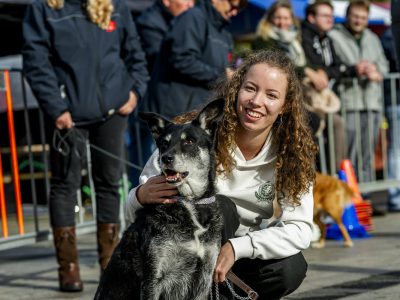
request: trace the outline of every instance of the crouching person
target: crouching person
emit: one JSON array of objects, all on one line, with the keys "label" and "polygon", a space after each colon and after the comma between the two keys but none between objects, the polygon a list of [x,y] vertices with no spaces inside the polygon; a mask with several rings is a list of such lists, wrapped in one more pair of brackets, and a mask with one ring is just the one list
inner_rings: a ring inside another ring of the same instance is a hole
[{"label": "crouching person", "polygon": [[[278,52],[269,50],[251,54],[235,72],[231,80],[220,83],[217,87],[215,93],[217,97],[225,99],[224,117],[217,133],[217,193],[232,199],[221,204],[224,221],[222,244],[213,276],[215,282],[223,283],[230,269],[256,291],[262,299],[278,299],[293,292],[298,288],[305,277],[307,269],[307,264],[301,252],[309,246],[312,234],[313,205],[312,186],[315,174],[314,168],[316,151],[311,132],[308,127],[302,102],[302,90],[293,65],[288,57]],[[127,217],[133,222],[137,208],[147,205],[158,203],[164,206],[176,193],[175,188],[168,184],[164,175],[161,174],[156,152],[147,163],[140,177],[140,185],[131,191],[127,204]],[[232,293],[223,284],[219,284],[220,299],[233,299]]]}]

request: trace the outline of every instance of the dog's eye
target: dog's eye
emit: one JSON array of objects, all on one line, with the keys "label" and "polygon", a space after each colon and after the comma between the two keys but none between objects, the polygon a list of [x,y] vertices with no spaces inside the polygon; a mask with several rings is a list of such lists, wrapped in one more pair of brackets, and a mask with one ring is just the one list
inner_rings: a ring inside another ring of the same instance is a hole
[{"label": "dog's eye", "polygon": [[160,149],[161,150],[165,149],[169,146],[169,142],[165,140],[161,140],[158,144],[158,146]]},{"label": "dog's eye", "polygon": [[191,138],[186,138],[185,140],[184,138],[183,144],[186,145],[190,145],[194,144],[194,140]]}]

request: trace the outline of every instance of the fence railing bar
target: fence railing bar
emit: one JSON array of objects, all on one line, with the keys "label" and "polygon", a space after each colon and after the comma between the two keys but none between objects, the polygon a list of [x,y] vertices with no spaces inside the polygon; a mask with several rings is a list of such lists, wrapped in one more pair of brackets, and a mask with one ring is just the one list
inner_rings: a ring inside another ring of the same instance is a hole
[{"label": "fence railing bar", "polygon": [[[48,230],[43,230],[38,232],[30,233],[26,233],[23,235],[17,235],[11,236],[7,238],[0,238],[0,251],[11,249],[18,247],[30,245],[34,244],[38,242],[53,240],[53,237],[50,229]],[[96,232],[96,225],[95,221],[89,221],[82,224],[77,224],[76,228],[76,232],[77,236],[81,236],[86,234]]]},{"label": "fence railing bar", "polygon": [[26,134],[27,138],[28,148],[29,172],[31,176],[30,177],[31,192],[33,207],[34,222],[35,232],[39,232],[39,227],[37,207],[36,185],[34,177],[33,155],[32,148],[32,139],[31,132],[30,121],[26,96],[26,91],[25,87],[23,74],[19,71],[22,88],[22,95],[24,106],[24,118]]},{"label": "fence railing bar", "polygon": [[50,189],[49,166],[49,163],[47,154],[45,150],[47,148],[46,145],[46,137],[44,121],[44,117],[43,113],[41,109],[38,110],[39,118],[39,128],[40,140],[42,145],[42,149],[44,149],[42,153],[42,160],[44,165],[45,187],[45,192],[46,202],[48,205],[49,201]]},{"label": "fence railing bar", "polygon": [[328,150],[330,154],[329,156],[328,154],[330,167],[329,169],[332,175],[336,174],[336,162],[335,143],[334,138],[335,134],[334,131],[333,118],[333,114],[328,112],[327,116],[328,136]]}]

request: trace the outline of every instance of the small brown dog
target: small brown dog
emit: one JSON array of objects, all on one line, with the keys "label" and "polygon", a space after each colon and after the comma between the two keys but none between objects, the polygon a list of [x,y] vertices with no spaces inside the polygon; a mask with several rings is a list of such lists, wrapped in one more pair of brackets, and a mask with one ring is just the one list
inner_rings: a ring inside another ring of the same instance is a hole
[{"label": "small brown dog", "polygon": [[322,248],[325,246],[326,232],[326,225],[321,221],[321,217],[326,213],[333,218],[333,219],[337,224],[344,238],[344,246],[348,247],[352,247],[353,243],[347,230],[342,221],[342,216],[346,205],[350,203],[354,193],[346,183],[332,176],[322,174],[317,172],[316,175],[316,180],[313,191],[314,199],[314,221],[318,226],[321,232],[321,235],[319,241],[312,244],[312,248]]}]

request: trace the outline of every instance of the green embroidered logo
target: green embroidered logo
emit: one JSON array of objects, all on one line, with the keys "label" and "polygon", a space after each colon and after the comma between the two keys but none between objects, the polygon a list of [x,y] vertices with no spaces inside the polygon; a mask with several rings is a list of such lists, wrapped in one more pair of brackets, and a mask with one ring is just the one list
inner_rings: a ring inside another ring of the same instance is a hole
[{"label": "green embroidered logo", "polygon": [[274,199],[275,195],[274,186],[271,181],[268,181],[259,186],[258,191],[255,192],[255,197],[256,197],[258,201],[263,202],[271,203]]}]

